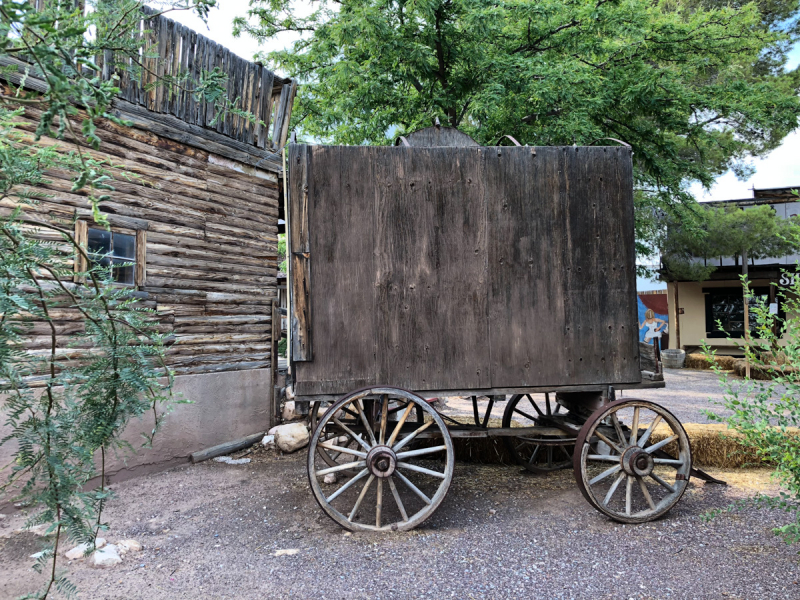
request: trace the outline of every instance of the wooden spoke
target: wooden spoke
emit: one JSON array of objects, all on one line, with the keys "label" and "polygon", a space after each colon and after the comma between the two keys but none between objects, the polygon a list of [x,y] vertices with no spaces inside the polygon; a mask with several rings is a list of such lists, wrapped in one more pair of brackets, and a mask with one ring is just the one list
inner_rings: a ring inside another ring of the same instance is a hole
[{"label": "wooden spoke", "polygon": [[533,464],[533,463],[539,452],[541,448],[541,445],[537,445],[532,453],[532,454],[528,461],[529,464]]},{"label": "wooden spoke", "polygon": [[674,441],[679,438],[677,434],[672,436],[664,439],[655,444],[652,445],[645,448],[646,453],[652,453]]},{"label": "wooden spoke", "polygon": [[546,412],[547,416],[551,416],[552,415],[552,411],[551,406],[549,393],[545,393],[546,407]]},{"label": "wooden spoke", "polygon": [[363,452],[326,443],[320,443],[319,446],[332,451],[337,452],[337,457],[342,453],[360,457],[361,458],[366,458],[367,454]]},{"label": "wooden spoke", "polygon": [[381,520],[383,492],[383,479],[379,478],[377,482],[377,489],[376,512],[376,527],[379,528],[381,527]]},{"label": "wooden spoke", "polygon": [[603,472],[591,480],[589,482],[589,486],[594,485],[609,476],[620,471],[622,467],[618,464]]},{"label": "wooden spoke", "polygon": [[644,480],[642,477],[637,477],[638,482],[643,494],[645,497],[651,510],[656,510],[656,506],[652,498]]},{"label": "wooden spoke", "polygon": [[399,461],[396,466],[399,468],[403,468],[419,473],[424,474],[443,479],[446,477],[446,473],[439,472],[405,462]]},{"label": "wooden spoke", "polygon": [[660,421],[662,420],[662,416],[658,413],[648,428],[639,440],[637,446],[643,447],[647,442]]},{"label": "wooden spoke", "polygon": [[429,427],[435,423],[433,421],[429,421],[404,438],[392,448],[396,452],[406,445],[411,441],[419,434],[425,430]]},{"label": "wooden spoke", "polygon": [[532,416],[516,407],[513,411],[522,415],[528,419],[535,422],[538,421],[536,417]]},{"label": "wooden spoke", "polygon": [[621,457],[618,455],[600,455],[594,454],[592,455],[588,455],[587,459],[596,461],[607,462],[619,462]]},{"label": "wooden spoke", "polygon": [[673,486],[668,483],[654,472],[650,474],[651,479],[652,478],[663,487],[671,493],[675,492]]},{"label": "wooden spoke", "polygon": [[373,447],[377,444],[374,434],[363,409],[362,402],[361,398],[355,402],[355,404],[362,422],[366,430]]},{"label": "wooden spoke", "polygon": [[407,478],[403,474],[396,470],[394,474],[395,475],[424,502],[429,505],[432,503],[431,499],[429,498]]},{"label": "wooden spoke", "polygon": [[349,516],[348,517],[348,521],[352,521],[357,515],[361,504],[372,482],[375,478],[375,475],[370,475],[359,496]]},{"label": "wooden spoke", "polygon": [[403,426],[415,405],[409,402],[404,411],[401,417],[398,421],[389,439],[386,444],[391,447],[394,443]]},{"label": "wooden spoke", "polygon": [[678,466],[682,466],[686,463],[678,459],[674,459],[654,458],[653,461],[657,464],[673,465]]},{"label": "wooden spoke", "polygon": [[625,513],[627,516],[631,516],[632,493],[632,488],[633,476],[627,476],[626,485],[626,490]]},{"label": "wooden spoke", "polygon": [[362,467],[366,466],[366,462],[363,460],[359,461],[347,463],[317,471],[315,473],[317,477],[323,476],[328,474],[350,469]]},{"label": "wooden spoke", "polygon": [[615,480],[609,489],[603,501],[603,505],[607,506],[609,502],[618,488],[621,482],[626,476],[625,472],[621,472]]},{"label": "wooden spoke", "polygon": [[396,455],[397,459],[407,458],[446,451],[447,447],[444,445],[439,446],[425,448],[422,448],[415,450],[398,453]]},{"label": "wooden spoke", "polygon": [[638,430],[640,413],[640,407],[635,405],[634,409],[629,445],[636,445],[637,439]]},{"label": "wooden spoke", "polygon": [[[532,398],[530,394],[526,394],[525,396],[529,403],[540,416],[544,417],[545,415],[538,406],[537,404]],[[533,420],[537,420],[535,419],[530,419]],[[549,410],[548,413],[549,415]]]},{"label": "wooden spoke", "polygon": [[342,423],[335,417],[333,417],[333,421],[339,426],[354,439],[364,448],[368,451],[371,449],[371,446],[364,441],[360,435],[356,435],[351,429]]},{"label": "wooden spoke", "polygon": [[612,441],[600,431],[595,431],[595,435],[608,445],[615,450],[621,455],[623,454],[623,450],[615,443]]},{"label": "wooden spoke", "polygon": [[368,469],[365,468],[347,482],[335,492],[330,496],[326,498],[329,503],[331,502],[345,491],[354,485],[358,481],[364,477],[368,475]]},{"label": "wooden spoke", "polygon": [[395,485],[394,481],[392,477],[388,478],[390,488],[394,498],[396,504],[402,516],[403,521],[406,522],[408,521],[408,516],[404,506]]},{"label": "wooden spoke", "polygon": [[388,417],[388,395],[384,394],[381,399],[382,403],[382,411],[380,424],[379,437],[379,444],[383,446],[385,439],[386,429]]},{"label": "wooden spoke", "polygon": [[614,428],[619,440],[620,448],[623,448],[627,446],[627,440],[624,434],[621,426],[616,412],[611,413],[611,420]]}]

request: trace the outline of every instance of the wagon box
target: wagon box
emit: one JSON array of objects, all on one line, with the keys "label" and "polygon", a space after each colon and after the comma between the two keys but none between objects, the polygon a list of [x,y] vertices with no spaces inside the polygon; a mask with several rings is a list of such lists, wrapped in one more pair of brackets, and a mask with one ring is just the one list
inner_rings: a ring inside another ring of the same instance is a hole
[{"label": "wagon box", "polygon": [[626,147],[375,147],[313,146],[294,144],[288,152],[288,223],[293,301],[291,353],[298,396],[339,395],[358,387],[382,384],[435,394],[448,389],[495,395],[514,388],[589,389],[599,386],[634,384],[641,381],[637,322],[631,151]]}]

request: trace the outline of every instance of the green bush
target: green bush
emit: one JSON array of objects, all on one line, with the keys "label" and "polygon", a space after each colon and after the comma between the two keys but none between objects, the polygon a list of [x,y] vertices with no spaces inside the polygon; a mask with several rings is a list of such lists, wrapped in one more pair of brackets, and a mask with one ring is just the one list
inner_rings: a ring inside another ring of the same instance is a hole
[{"label": "green bush", "polygon": [[[762,301],[752,308],[750,317],[757,327],[757,334],[749,339],[738,340],[750,363],[752,371],[759,374],[759,379],[741,379],[726,372],[715,362],[713,353],[707,345],[704,352],[718,375],[725,394],[720,404],[733,413],[725,418],[709,411],[710,418],[724,423],[743,436],[744,445],[754,448],[762,461],[775,465],[775,477],[783,489],[777,497],[760,494],[748,501],[754,505],[781,508],[791,515],[793,521],[774,530],[789,543],[800,542],[800,432],[800,311],[800,278],[794,278],[793,283],[777,293],[787,316],[781,320]],[[754,296],[744,275],[742,278],[748,300]]]}]

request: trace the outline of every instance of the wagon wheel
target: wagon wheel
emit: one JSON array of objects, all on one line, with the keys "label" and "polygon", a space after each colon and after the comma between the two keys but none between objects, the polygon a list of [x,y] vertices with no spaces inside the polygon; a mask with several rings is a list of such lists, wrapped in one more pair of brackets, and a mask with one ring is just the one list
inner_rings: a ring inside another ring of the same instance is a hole
[{"label": "wagon wheel", "polygon": [[[339,444],[349,449],[358,449],[358,442],[348,437],[347,439],[337,431],[335,426],[329,426],[321,435],[321,442],[330,442],[338,440]],[[310,415],[311,432],[315,431],[322,415],[334,403],[326,401],[314,401],[311,406]],[[337,466],[340,462],[340,452],[329,450],[320,445],[318,450],[322,459],[330,466]],[[405,407],[405,403],[400,403],[391,399],[388,414],[388,418],[390,423],[399,419]],[[345,408],[340,410],[340,419],[357,423],[359,416],[351,410]],[[424,413],[415,407],[408,421],[420,424],[424,423]],[[351,475],[356,473],[347,471],[343,474]],[[372,402],[373,411],[376,405]],[[370,420],[374,419],[374,414]]]},{"label": "wagon wheel", "polygon": [[678,420],[666,409],[654,403],[636,399],[625,399],[612,402],[600,408],[587,420],[578,437],[573,456],[575,477],[583,495],[597,510],[617,521],[625,523],[639,523],[654,520],[669,511],[680,499],[688,484],[691,467],[691,450],[688,436]]},{"label": "wagon wheel", "polygon": [[[344,528],[351,530],[411,530],[428,518],[444,499],[453,476],[454,452],[450,435],[442,418],[426,401],[411,392],[389,387],[367,389],[351,393],[338,401],[321,416],[309,445],[307,466],[310,484],[315,498],[325,513]],[[337,433],[337,439],[347,436],[358,448],[323,441],[323,433]],[[324,459],[328,450],[349,457],[330,467]],[[402,404],[402,411],[396,421],[389,421],[389,405]],[[420,425],[408,419],[413,410],[422,411],[424,423]],[[421,437],[426,438],[426,447],[410,450],[409,443]],[[345,476],[334,484],[324,484],[324,477],[332,473]],[[351,412],[358,416],[357,423],[349,419]],[[320,454],[321,444],[326,452]]]},{"label": "wagon wheel", "polygon": [[[523,436],[504,438],[509,452],[517,463],[533,473],[543,473],[568,468],[572,463],[572,448],[576,439],[567,439],[557,436],[527,435]],[[514,395],[506,405],[502,423],[503,428],[511,428],[513,421],[522,419],[523,426],[551,426],[560,415],[561,406],[557,404],[553,408],[547,395],[545,404],[537,403],[530,394]]]}]

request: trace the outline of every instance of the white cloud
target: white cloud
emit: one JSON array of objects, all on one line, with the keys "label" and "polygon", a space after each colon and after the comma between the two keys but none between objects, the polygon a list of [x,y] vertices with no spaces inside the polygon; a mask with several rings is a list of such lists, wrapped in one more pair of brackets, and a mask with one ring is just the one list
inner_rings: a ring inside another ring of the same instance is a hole
[{"label": "white cloud", "polygon": [[705,191],[698,183],[690,189],[697,200],[702,201],[751,198],[753,188],[771,188],[800,186],[800,131],[796,130],[787,136],[782,144],[766,157],[751,161],[756,169],[755,174],[746,181],[739,181],[733,173],[729,172],[720,177],[709,191]]}]

